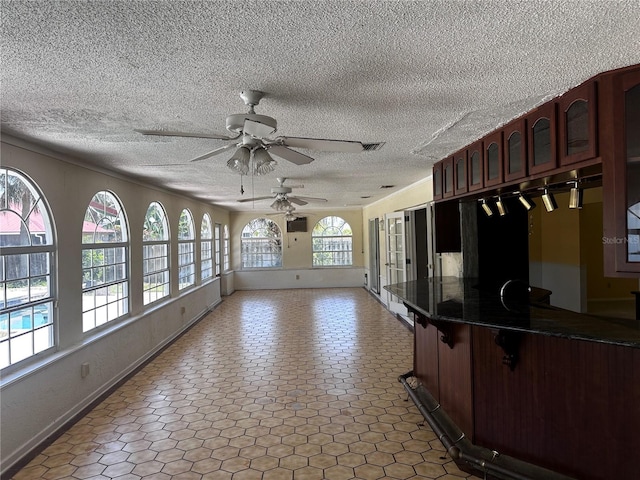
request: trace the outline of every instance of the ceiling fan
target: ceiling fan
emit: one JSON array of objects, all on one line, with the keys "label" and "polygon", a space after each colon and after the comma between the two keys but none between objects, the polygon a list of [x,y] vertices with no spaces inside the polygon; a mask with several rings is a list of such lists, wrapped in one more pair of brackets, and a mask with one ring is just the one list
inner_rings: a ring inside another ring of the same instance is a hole
[{"label": "ceiling fan", "polygon": [[268,216],[270,216],[283,215],[283,219],[288,222],[291,221],[301,218],[305,217],[295,213],[295,206],[291,205],[287,207],[285,211],[277,212],[279,213],[268,214]]},{"label": "ceiling fan", "polygon": [[321,198],[289,195],[291,194],[293,188],[303,188],[303,185],[297,185],[285,186],[284,184],[287,178],[277,178],[279,185],[280,186],[271,188],[271,195],[238,200],[240,203],[265,200],[270,199],[274,200],[270,207],[281,212],[286,212],[290,209],[295,209],[293,204],[301,206],[307,205],[310,202],[327,202],[327,199]]},{"label": "ceiling fan", "polygon": [[[245,90],[240,93],[240,97],[249,108],[248,114],[230,114],[226,119],[226,128],[233,136],[211,133],[197,133],[163,130],[146,130],[136,129],[135,131],[144,135],[168,136],[217,139],[230,141],[231,143],[215,149],[191,160],[191,162],[201,161],[224,152],[232,148],[238,148],[227,162],[229,168],[243,175],[247,175],[251,171],[259,176],[275,169],[276,161],[270,156],[272,154],[298,165],[308,164],[315,159],[291,148],[298,148],[322,151],[353,153],[379,150],[385,143],[364,143],[359,141],[280,136],[269,138],[277,129],[277,121],[270,116],[256,114],[254,108],[265,94],[256,90]],[[253,169],[249,163],[253,159]]]}]

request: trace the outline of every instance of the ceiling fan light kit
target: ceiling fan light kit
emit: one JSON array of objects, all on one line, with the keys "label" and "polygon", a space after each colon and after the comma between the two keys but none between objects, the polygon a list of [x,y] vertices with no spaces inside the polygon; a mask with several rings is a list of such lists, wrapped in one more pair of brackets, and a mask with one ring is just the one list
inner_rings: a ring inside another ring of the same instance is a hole
[{"label": "ceiling fan light kit", "polygon": [[267,138],[277,131],[277,121],[270,116],[256,114],[254,108],[264,96],[264,92],[256,90],[245,90],[240,93],[240,97],[249,108],[248,114],[232,114],[226,117],[226,129],[236,135],[232,136],[207,133],[195,133],[164,130],[145,130],[137,129],[138,134],[149,135],[217,139],[237,142],[238,138],[243,137],[240,144],[234,143],[217,148],[190,161],[200,161],[221,153],[235,146],[239,147],[231,158],[227,162],[227,166],[234,171],[246,176],[251,171],[250,162],[253,153],[254,167],[252,173],[262,175],[273,171],[277,163],[271,156],[272,154],[297,165],[303,165],[313,162],[314,158],[292,149],[290,147],[321,151],[348,153],[354,153],[377,150],[383,146],[385,142],[375,143],[363,143],[359,141],[280,136],[275,138]]},{"label": "ceiling fan light kit", "polygon": [[232,170],[237,172],[241,175],[248,175],[249,171],[249,163],[251,154],[251,150],[245,146],[240,146],[233,155],[227,162],[227,166]]}]

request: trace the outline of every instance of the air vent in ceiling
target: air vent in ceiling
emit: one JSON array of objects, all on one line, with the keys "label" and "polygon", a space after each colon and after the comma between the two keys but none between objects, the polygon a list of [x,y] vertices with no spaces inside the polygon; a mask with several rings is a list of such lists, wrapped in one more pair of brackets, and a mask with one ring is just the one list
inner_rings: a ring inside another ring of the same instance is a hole
[{"label": "air vent in ceiling", "polygon": [[381,184],[380,189],[387,189],[394,188],[394,185],[382,185]]},{"label": "air vent in ceiling", "polygon": [[363,143],[363,150],[366,151],[376,151],[380,149],[386,143],[384,142],[381,142],[377,143]]}]

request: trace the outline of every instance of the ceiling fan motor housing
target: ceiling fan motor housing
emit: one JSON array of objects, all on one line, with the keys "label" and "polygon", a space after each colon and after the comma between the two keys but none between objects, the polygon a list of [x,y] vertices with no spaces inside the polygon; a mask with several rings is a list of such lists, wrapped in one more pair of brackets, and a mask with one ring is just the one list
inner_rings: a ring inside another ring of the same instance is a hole
[{"label": "ceiling fan motor housing", "polygon": [[273,128],[274,133],[277,128],[277,121],[273,118],[268,116],[256,114],[247,113],[245,114],[235,114],[229,115],[226,119],[226,126],[227,130],[237,133],[241,133],[244,129],[245,121],[248,120],[267,125]]}]

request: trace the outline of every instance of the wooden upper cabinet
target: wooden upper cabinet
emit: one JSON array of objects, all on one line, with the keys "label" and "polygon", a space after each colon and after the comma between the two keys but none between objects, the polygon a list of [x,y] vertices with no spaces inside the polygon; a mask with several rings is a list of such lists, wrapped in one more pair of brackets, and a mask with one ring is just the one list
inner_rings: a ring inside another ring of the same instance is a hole
[{"label": "wooden upper cabinet", "polygon": [[484,187],[483,150],[483,141],[478,141],[470,146],[467,150],[468,158],[467,168],[468,172],[467,176],[468,180],[468,190],[469,192],[481,189]]},{"label": "wooden upper cabinet", "polygon": [[454,196],[454,174],[453,157],[450,157],[442,161],[443,194],[443,198],[448,198]]},{"label": "wooden upper cabinet", "polygon": [[526,119],[527,128],[528,154],[528,166],[529,174],[533,175],[555,169],[558,165],[557,158],[556,117],[556,106],[555,102],[549,102],[539,107],[529,114]]},{"label": "wooden upper cabinet", "polygon": [[559,142],[560,165],[568,165],[597,157],[597,114],[596,91],[596,82],[592,80],[568,92],[558,100]]},{"label": "wooden upper cabinet", "polygon": [[443,162],[439,161],[433,165],[433,200],[441,200],[443,197],[443,189],[442,172]]},{"label": "wooden upper cabinet", "polygon": [[504,177],[505,181],[511,181],[520,179],[525,177],[527,173],[527,150],[525,120],[522,118],[509,123],[503,130],[503,147],[504,169]]},{"label": "wooden upper cabinet", "polygon": [[605,111],[600,129],[603,163],[603,242],[605,269],[605,276],[630,276],[636,278],[640,277],[640,67],[626,69],[603,80],[604,93],[600,105]]},{"label": "wooden upper cabinet", "polygon": [[468,189],[467,162],[467,149],[458,152],[453,156],[454,160],[454,178],[455,186],[454,191],[456,195],[467,193]]},{"label": "wooden upper cabinet", "polygon": [[489,135],[484,139],[484,154],[483,158],[484,176],[484,186],[486,187],[498,185],[503,182],[503,156],[502,133],[501,130]]}]

